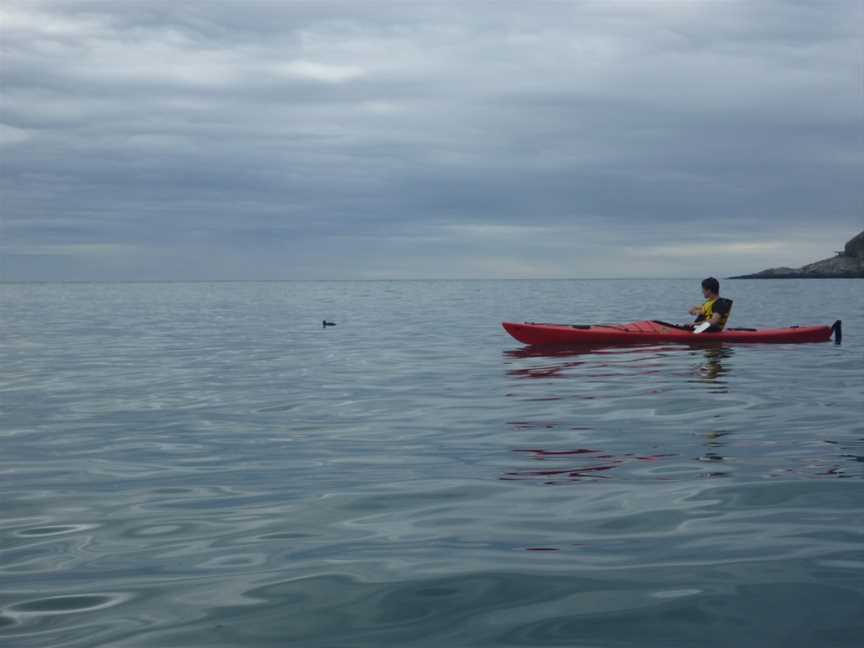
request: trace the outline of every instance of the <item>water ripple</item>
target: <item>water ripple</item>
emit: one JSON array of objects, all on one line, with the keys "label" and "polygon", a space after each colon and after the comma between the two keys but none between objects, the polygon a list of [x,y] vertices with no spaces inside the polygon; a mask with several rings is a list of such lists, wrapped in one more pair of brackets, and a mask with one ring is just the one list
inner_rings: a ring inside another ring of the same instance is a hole
[{"label": "water ripple", "polygon": [[[690,646],[858,646],[864,615],[864,450],[862,350],[851,326],[843,344],[537,350],[519,346],[500,330],[499,321],[517,317],[627,319],[635,302],[674,314],[693,282],[573,282],[311,282],[259,284],[1,285],[5,320],[0,355],[0,645],[18,647],[285,646],[599,645]],[[760,326],[802,317],[791,305],[854,323],[864,316],[857,283],[736,283],[736,318]],[[796,290],[796,298],[777,302],[773,290]],[[338,320],[340,326],[321,330],[321,317]],[[774,303],[769,315],[754,305]]]}]

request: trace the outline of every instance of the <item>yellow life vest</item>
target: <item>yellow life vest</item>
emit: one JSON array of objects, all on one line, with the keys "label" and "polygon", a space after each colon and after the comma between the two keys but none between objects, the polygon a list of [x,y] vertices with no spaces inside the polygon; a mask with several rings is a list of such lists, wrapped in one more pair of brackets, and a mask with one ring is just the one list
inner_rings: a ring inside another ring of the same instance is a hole
[{"label": "yellow life vest", "polygon": [[[706,301],[702,306],[702,320],[710,320],[714,313],[713,309],[715,304],[720,298],[720,297]],[[725,314],[721,314],[721,320],[715,325],[718,330],[722,330],[725,326],[731,313],[731,300],[724,300],[729,302],[729,309]]]}]

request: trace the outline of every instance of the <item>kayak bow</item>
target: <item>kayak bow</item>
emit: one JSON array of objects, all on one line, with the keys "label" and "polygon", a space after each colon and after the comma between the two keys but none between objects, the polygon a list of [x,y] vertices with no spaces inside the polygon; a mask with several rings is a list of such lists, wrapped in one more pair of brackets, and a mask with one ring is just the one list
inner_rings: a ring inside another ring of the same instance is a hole
[{"label": "kayak bow", "polygon": [[502,322],[504,329],[517,340],[528,345],[607,344],[614,345],[671,342],[688,343],[714,341],[758,343],[792,343],[827,342],[834,333],[835,342],[839,343],[842,335],[841,323],[839,319],[831,326],[795,326],[784,328],[758,329],[746,328],[728,328],[720,332],[707,332],[696,334],[687,328],[655,320],[618,324],[581,325],[537,323],[529,322],[524,323]]}]

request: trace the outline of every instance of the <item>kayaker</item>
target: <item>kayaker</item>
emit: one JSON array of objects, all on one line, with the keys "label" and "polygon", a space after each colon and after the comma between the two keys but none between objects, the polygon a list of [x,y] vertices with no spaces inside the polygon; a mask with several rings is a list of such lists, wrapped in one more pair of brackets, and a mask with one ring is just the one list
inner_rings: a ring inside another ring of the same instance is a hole
[{"label": "kayaker", "polygon": [[730,315],[733,302],[732,300],[720,297],[719,281],[712,276],[701,281],[702,292],[706,300],[702,305],[693,306],[688,312],[696,318],[694,325],[707,321],[712,325],[704,332],[718,332],[723,330]]}]

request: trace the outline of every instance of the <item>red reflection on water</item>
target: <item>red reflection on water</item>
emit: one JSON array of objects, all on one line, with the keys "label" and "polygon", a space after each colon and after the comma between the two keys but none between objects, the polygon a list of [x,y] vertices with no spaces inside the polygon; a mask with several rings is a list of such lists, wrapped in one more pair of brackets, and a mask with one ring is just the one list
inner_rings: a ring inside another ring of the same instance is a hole
[{"label": "red reflection on water", "polygon": [[615,346],[605,345],[578,345],[556,346],[527,346],[504,351],[504,355],[511,358],[560,357],[570,357],[584,355],[602,356],[607,355],[643,355],[647,353],[655,353],[689,351],[696,350],[715,350],[722,349],[731,350],[732,346],[725,344],[721,341],[707,341],[699,343],[640,344]]},{"label": "red reflection on water", "polygon": [[608,479],[610,475],[603,474],[631,461],[657,461],[663,458],[677,456],[673,453],[662,453],[647,455],[638,455],[631,453],[620,455],[609,454],[599,450],[587,448],[579,448],[563,450],[552,450],[541,448],[514,448],[513,453],[528,453],[531,459],[537,461],[553,461],[578,457],[590,462],[585,465],[569,466],[556,469],[548,468],[507,471],[498,479],[514,481],[543,479],[545,484],[551,485],[586,480]]},{"label": "red reflection on water", "polygon": [[818,475],[825,476],[848,477],[844,473],[844,467],[836,465],[823,472],[816,474]]},{"label": "red reflection on water", "polygon": [[[722,363],[733,356],[733,348],[721,342],[702,342],[690,344],[679,343],[626,346],[594,346],[578,345],[559,347],[523,347],[502,352],[506,358],[521,359],[547,358],[554,362],[542,366],[524,367],[506,370],[507,375],[519,378],[532,379],[562,378],[569,377],[570,370],[580,367],[580,376],[594,379],[621,378],[621,370],[642,376],[668,373],[671,369],[662,362],[661,357],[671,353],[699,351],[704,354],[705,364],[693,370],[699,382],[718,385],[722,388],[722,379],[730,370]],[[582,359],[567,361],[559,360],[565,358],[572,358],[584,355]],[[663,389],[654,387],[651,393],[662,393]]]},{"label": "red reflection on water", "polygon": [[[573,389],[566,394],[555,394],[550,381],[546,395],[538,381],[531,386],[531,398],[521,395],[525,401],[576,399],[592,400],[615,399],[615,388],[619,382],[627,386],[638,385],[640,394],[658,395],[667,390],[651,379],[642,380],[645,376],[670,374],[678,384],[696,382],[703,383],[714,391],[725,391],[724,377],[731,369],[723,364],[735,353],[731,347],[721,342],[705,342],[691,344],[669,343],[627,346],[607,346],[523,347],[503,352],[507,376],[536,381],[546,379],[577,378],[587,383],[603,382],[605,388]],[[535,480],[547,485],[557,485],[581,481],[597,481],[614,477],[616,468],[637,462],[657,463],[668,457],[677,457],[679,453],[646,453],[632,452],[615,455],[593,448],[543,448],[529,447],[513,449],[517,453],[526,453],[531,460],[547,462],[542,469],[530,468],[510,470],[500,475],[501,480]],[[521,420],[509,422],[516,430],[555,429],[592,430],[591,427],[570,427],[562,422],[543,421],[529,422]],[[708,478],[726,477],[730,473],[719,470],[713,470],[702,474]],[[577,443],[594,444],[593,437],[580,435]],[[709,446],[722,445],[717,439],[726,433],[716,432]],[[652,479],[667,480],[673,477],[655,474]],[[646,473],[646,468],[638,469],[634,465],[629,472]],[[507,396],[521,396],[517,393],[508,392]],[[525,440],[526,445],[539,442]],[[671,363],[672,356],[677,356],[677,361]],[[695,368],[691,360],[700,362]]]},{"label": "red reflection on water", "polygon": [[548,429],[552,429],[558,426],[558,423],[550,421],[509,421],[508,424],[513,426],[517,430],[539,429],[543,428]]},{"label": "red reflection on water", "polygon": [[598,475],[593,473],[610,470],[620,464],[620,462],[610,465],[587,466],[576,469],[552,470],[520,471],[515,471],[506,473],[499,479],[504,480],[513,480],[532,479],[538,477],[549,477],[566,476],[571,480],[577,480],[588,477],[595,478],[606,478],[606,475]]},{"label": "red reflection on water", "polygon": [[[696,348],[705,350],[705,344],[695,346],[684,344],[662,345],[653,344],[620,347],[575,345],[562,347],[524,347],[503,352],[504,356],[512,359],[545,358],[556,360],[553,364],[539,366],[508,369],[507,375],[519,378],[538,379],[565,378],[570,370],[584,366],[582,376],[597,379],[620,378],[620,368],[625,368],[643,376],[659,374],[669,370],[658,359],[657,355],[677,351],[691,351]],[[581,360],[563,361],[557,360],[563,358],[572,358],[578,356],[592,356]],[[716,350],[716,344],[708,350]],[[588,373],[583,372],[585,368],[590,369]]]},{"label": "red reflection on water", "polygon": [[579,449],[572,450],[550,451],[542,449],[514,449],[513,452],[522,452],[533,453],[535,459],[542,459],[547,456],[573,455],[599,452],[600,451],[584,448],[577,448]]}]

